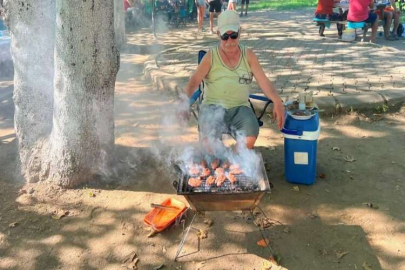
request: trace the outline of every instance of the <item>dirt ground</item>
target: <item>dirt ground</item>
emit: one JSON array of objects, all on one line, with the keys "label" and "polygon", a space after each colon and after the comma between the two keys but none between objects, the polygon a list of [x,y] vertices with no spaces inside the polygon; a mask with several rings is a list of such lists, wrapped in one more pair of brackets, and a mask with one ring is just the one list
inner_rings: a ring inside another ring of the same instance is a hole
[{"label": "dirt ground", "polygon": [[[192,229],[177,263],[173,260],[182,235],[182,226],[169,229],[152,237],[147,237],[150,232],[143,222],[143,218],[150,209],[150,205],[171,197],[186,201],[183,197],[176,195],[171,183],[176,179],[169,162],[174,153],[183,147],[197,143],[197,130],[194,122],[184,128],[174,124],[174,96],[164,92],[155,92],[142,78],[142,67],[151,50],[143,47],[133,47],[131,52],[122,54],[122,65],[116,85],[116,167],[105,172],[101,183],[79,189],[63,190],[49,182],[25,184],[14,174],[17,162],[17,145],[13,128],[13,107],[10,91],[13,82],[5,77],[0,84],[0,269],[132,269],[136,260],[138,269],[269,269],[269,251],[256,243],[263,238],[247,212],[208,212],[197,218],[194,227],[208,231],[208,237],[200,241]],[[266,231],[272,248],[281,264],[270,269],[405,269],[405,178],[405,108],[401,107],[388,113],[380,114],[354,112],[340,117],[322,116],[318,153],[317,179],[313,186],[292,185],[284,180],[284,163],[283,138],[274,125],[267,122],[261,130],[257,146],[268,166],[268,177],[275,186],[271,193],[264,196],[259,205],[273,223]],[[202,221],[207,218],[213,220],[213,225],[209,227]],[[156,44],[155,49],[160,50],[164,45]],[[190,222],[191,212],[186,219]]]}]

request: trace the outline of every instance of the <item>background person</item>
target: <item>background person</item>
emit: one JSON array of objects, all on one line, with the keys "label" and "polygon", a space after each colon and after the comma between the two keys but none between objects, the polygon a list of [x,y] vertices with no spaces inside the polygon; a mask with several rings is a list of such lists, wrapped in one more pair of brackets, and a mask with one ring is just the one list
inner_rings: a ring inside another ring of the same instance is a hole
[{"label": "background person", "polygon": [[[384,18],[385,22],[384,29],[385,38],[388,40],[399,40],[399,38],[397,34],[398,28],[400,21],[400,12],[397,8],[396,5],[395,0],[390,0],[391,6],[384,8]],[[378,16],[381,21],[382,19],[382,14],[381,9],[377,9],[375,12]],[[394,20],[394,24],[392,36],[390,34],[390,30],[392,22],[392,18]]]},{"label": "background person", "polygon": [[229,0],[228,4],[228,8],[227,9],[231,10],[235,10],[236,12],[236,8],[237,0]]},{"label": "background person", "polygon": [[347,20],[351,22],[361,22],[368,23],[372,25],[372,33],[370,38],[370,42],[372,43],[376,43],[376,38],[378,26],[378,16],[374,13],[370,12],[370,9],[372,9],[374,5],[374,4],[373,0],[350,0],[349,3],[349,9],[347,17]]},{"label": "background person", "polygon": [[254,52],[250,49],[244,47],[239,44],[241,28],[238,14],[232,10],[227,10],[218,17],[218,29],[219,45],[212,48],[203,58],[195,73],[191,76],[190,80],[185,89],[186,96],[191,97],[195,90],[204,79],[205,84],[204,91],[204,99],[202,103],[199,115],[199,123],[200,137],[206,149],[210,149],[210,142],[221,140],[222,135],[225,130],[230,130],[233,136],[243,133],[246,137],[245,143],[248,149],[252,149],[259,133],[259,127],[257,119],[253,111],[250,107],[249,98],[252,80],[255,78],[266,97],[272,100],[274,105],[273,114],[277,121],[277,125],[280,130],[283,127],[285,115],[283,104],[273,85],[264,72]]},{"label": "background person", "polygon": [[205,0],[195,0],[196,5],[197,9],[197,14],[198,28],[198,32],[202,32],[203,28],[203,24],[205,12]]},{"label": "background person", "polygon": [[[341,14],[334,12],[333,11],[334,4],[334,0],[318,0],[318,3],[317,8],[315,12],[315,17],[319,19],[327,19],[330,21],[341,21],[346,20],[347,15],[347,11]],[[342,36],[343,28],[343,24],[341,24],[337,23],[338,36],[340,37]],[[321,28],[320,36],[324,36],[324,27]]]},{"label": "background person", "polygon": [[214,11],[218,17],[221,13],[221,9],[222,5],[221,0],[209,0],[209,4],[210,20],[210,33],[213,34],[214,34],[214,29],[213,31],[214,23]]},{"label": "background person", "polygon": [[244,6],[246,3],[245,16],[247,16],[248,9],[250,0],[242,0],[241,5],[241,11],[240,16],[243,16]]}]

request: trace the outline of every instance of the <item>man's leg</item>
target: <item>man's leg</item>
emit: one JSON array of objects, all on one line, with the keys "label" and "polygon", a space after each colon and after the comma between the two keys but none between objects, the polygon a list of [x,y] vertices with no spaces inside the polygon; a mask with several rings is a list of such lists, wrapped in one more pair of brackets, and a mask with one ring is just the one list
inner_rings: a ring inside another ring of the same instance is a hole
[{"label": "man's leg", "polygon": [[249,5],[249,1],[246,1],[246,7],[245,12],[245,16],[247,16],[248,9]]},{"label": "man's leg", "polygon": [[243,16],[244,4],[244,3],[242,0],[241,9],[240,16]]},{"label": "man's leg", "polygon": [[230,126],[231,131],[231,135],[237,140],[237,144],[244,143],[248,149],[253,149],[257,138],[259,133],[259,125],[256,117],[253,112],[253,111],[250,107],[243,106],[239,107],[233,108],[227,111],[225,118],[225,122]]},{"label": "man's leg", "polygon": [[393,15],[392,12],[386,11],[384,13],[385,24],[384,25],[384,35],[386,39],[389,39],[390,33],[390,31],[392,20]]},{"label": "man's leg", "polygon": [[396,36],[400,21],[400,12],[398,11],[394,11],[393,13],[394,25],[393,30],[394,36]]},{"label": "man's leg", "polygon": [[256,141],[257,139],[257,137],[249,136],[250,137],[246,137],[246,147],[249,149],[253,149]]},{"label": "man's leg", "polygon": [[214,12],[211,12],[210,10],[210,19],[209,17],[210,21],[210,29],[211,33],[213,33],[213,29],[214,21],[213,23],[214,19]]}]

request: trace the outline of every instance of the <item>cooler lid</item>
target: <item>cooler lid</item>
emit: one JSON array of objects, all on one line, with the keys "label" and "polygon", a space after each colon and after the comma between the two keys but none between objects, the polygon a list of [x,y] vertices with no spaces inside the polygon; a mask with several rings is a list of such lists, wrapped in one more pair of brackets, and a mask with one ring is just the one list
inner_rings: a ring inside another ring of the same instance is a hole
[{"label": "cooler lid", "polygon": [[284,128],[289,130],[293,130],[310,132],[314,132],[318,131],[319,127],[319,114],[315,111],[315,115],[308,119],[304,120],[295,119],[288,113],[290,112],[286,112],[286,120],[285,118]]}]

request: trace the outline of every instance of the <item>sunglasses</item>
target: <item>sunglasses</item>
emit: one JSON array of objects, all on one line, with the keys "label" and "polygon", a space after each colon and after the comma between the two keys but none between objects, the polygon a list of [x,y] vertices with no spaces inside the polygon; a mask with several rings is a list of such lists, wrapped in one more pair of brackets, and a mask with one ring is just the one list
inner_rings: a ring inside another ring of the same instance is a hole
[{"label": "sunglasses", "polygon": [[230,34],[228,34],[226,33],[220,36],[222,38],[220,39],[225,41],[229,39],[229,37],[234,40],[235,39],[237,39],[239,35],[239,32],[234,32]]}]

